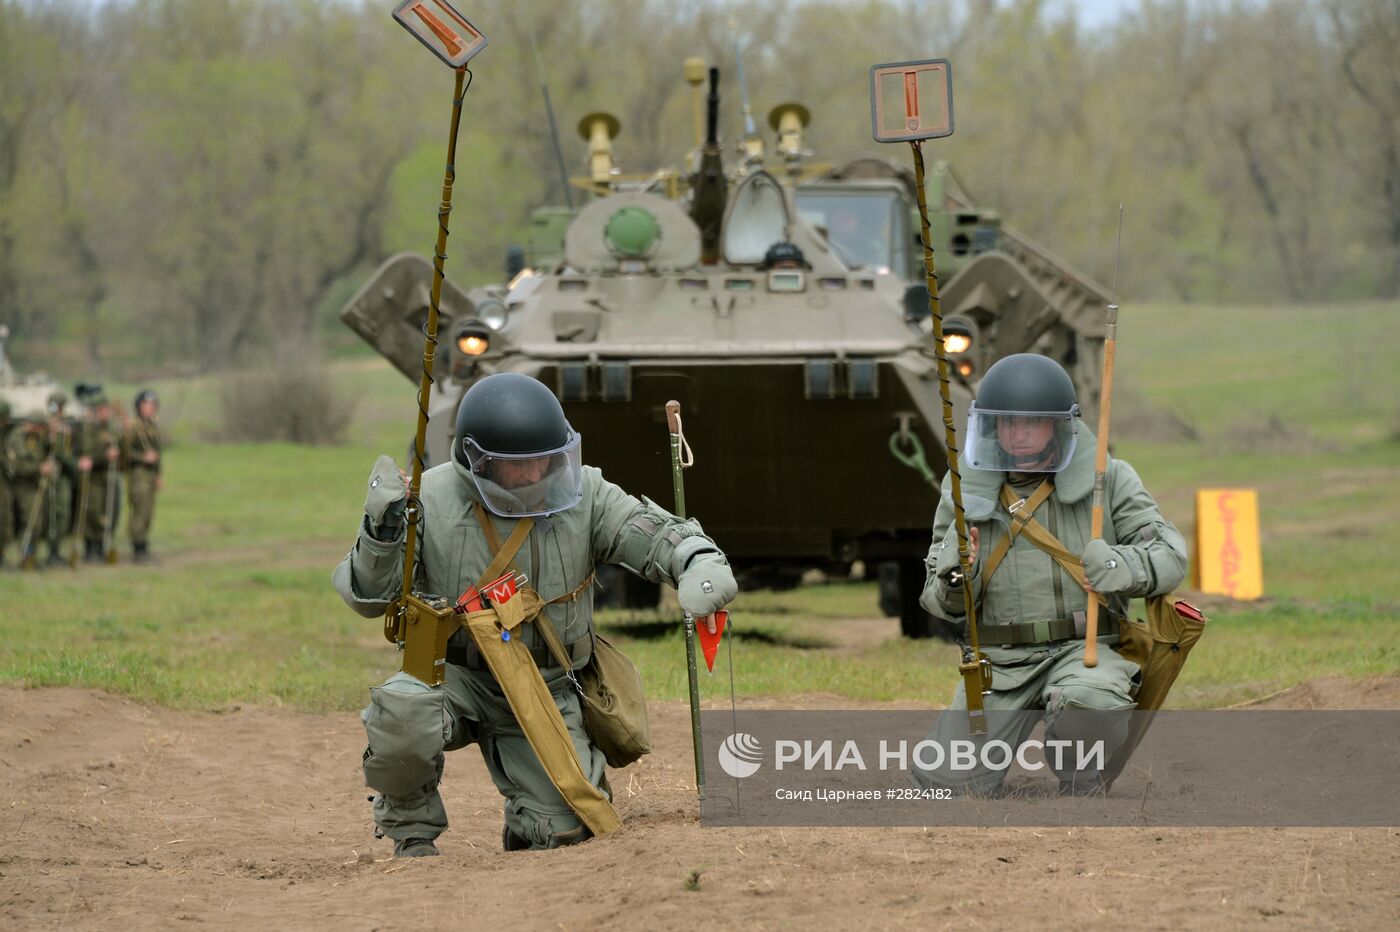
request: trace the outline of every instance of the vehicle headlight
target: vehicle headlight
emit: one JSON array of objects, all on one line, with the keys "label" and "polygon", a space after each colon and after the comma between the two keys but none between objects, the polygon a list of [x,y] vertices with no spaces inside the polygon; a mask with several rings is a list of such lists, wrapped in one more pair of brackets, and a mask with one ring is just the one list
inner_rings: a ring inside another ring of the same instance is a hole
[{"label": "vehicle headlight", "polygon": [[478,321],[469,321],[457,330],[455,341],[458,351],[465,357],[477,357],[483,355],[490,347],[490,330],[482,323]]},{"label": "vehicle headlight", "polygon": [[475,315],[478,320],[493,330],[498,331],[503,328],[506,322],[508,313],[505,304],[497,299],[491,298],[477,303],[475,307]]},{"label": "vehicle headlight", "polygon": [[950,356],[957,356],[968,352],[973,346],[977,339],[978,329],[974,321],[960,315],[948,317],[943,323],[943,343],[945,353]]},{"label": "vehicle headlight", "polygon": [[945,333],[944,342],[944,350],[950,355],[957,355],[965,352],[972,346],[972,339],[970,335],[961,333]]}]

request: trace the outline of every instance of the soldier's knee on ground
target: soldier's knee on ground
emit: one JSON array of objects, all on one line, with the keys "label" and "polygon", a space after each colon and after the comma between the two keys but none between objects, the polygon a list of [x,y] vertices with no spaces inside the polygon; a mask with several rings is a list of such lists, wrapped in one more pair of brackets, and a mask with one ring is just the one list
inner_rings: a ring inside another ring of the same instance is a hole
[{"label": "soldier's knee on ground", "polygon": [[581,843],[594,836],[572,810],[556,811],[544,811],[530,807],[519,800],[510,800],[506,806],[506,826],[513,834],[529,843],[529,847],[534,850],[552,849]]},{"label": "soldier's knee on ground", "polygon": [[367,785],[388,797],[413,796],[430,790],[436,786],[441,774],[444,748],[451,736],[451,725],[445,710],[443,694],[409,675],[400,672],[380,686],[371,689],[371,702],[362,714],[369,743],[364,755],[363,768]]},{"label": "soldier's knee on ground", "polygon": [[1102,740],[1105,759],[1115,751],[1127,736],[1133,704],[1121,691],[1084,684],[1068,684],[1050,689],[1046,718],[1046,735],[1054,739],[1091,744]]}]

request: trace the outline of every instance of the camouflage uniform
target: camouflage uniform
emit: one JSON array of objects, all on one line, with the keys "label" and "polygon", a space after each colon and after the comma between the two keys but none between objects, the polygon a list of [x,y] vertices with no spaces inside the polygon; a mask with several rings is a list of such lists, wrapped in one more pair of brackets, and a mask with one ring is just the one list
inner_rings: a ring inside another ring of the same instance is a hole
[{"label": "camouflage uniform", "polygon": [[78,472],[76,459],[79,443],[75,435],[78,426],[69,419],[59,416],[50,418],[49,426],[50,446],[57,467],[53,477],[53,493],[48,497],[46,538],[48,546],[48,563],[53,564],[65,562],[62,552],[64,542],[74,531],[74,494]]},{"label": "camouflage uniform", "polygon": [[[1186,542],[1173,524],[1165,519],[1133,468],[1124,461],[1110,458],[1106,472],[1103,541],[1110,545],[1110,571],[1122,578],[1112,588],[1097,586],[1109,599],[1109,610],[1100,613],[1098,664],[1093,669],[1083,665],[1083,637],[1014,644],[998,643],[998,625],[1072,620],[1081,630],[1089,593],[1022,532],[988,580],[981,578],[982,563],[1008,533],[1013,517],[998,496],[1004,482],[1024,501],[1048,477],[1055,490],[1032,515],[1072,553],[1083,553],[1090,541],[1096,440],[1085,424],[1078,424],[1079,441],[1065,470],[1053,475],[1008,473],[969,467],[966,455],[960,458],[964,506],[968,528],[978,528],[980,537],[971,584],[976,601],[979,637],[993,667],[993,686],[983,705],[988,711],[1045,710],[1046,736],[1067,740],[1104,739],[1108,758],[1124,739],[1139,680],[1139,668],[1109,648],[1118,638],[1115,618],[1126,612],[1129,598],[1169,593],[1183,580],[1187,562]],[[953,571],[959,563],[950,483],[945,485],[935,520],[922,605],[936,617],[965,624],[963,581]],[[985,794],[999,790],[1005,772],[976,768],[968,772],[914,770],[913,781],[924,786],[952,786]],[[946,748],[951,740],[969,738],[965,692],[961,682],[946,713],[941,715],[930,738]],[[1040,716],[992,716],[985,741],[1002,740],[1016,748]],[[1074,709],[1126,713],[1112,717],[1064,715]],[[1061,773],[1062,789],[1076,793],[1080,788],[1063,783],[1075,776]]]},{"label": "camouflage uniform", "polygon": [[41,481],[42,470],[50,455],[50,441],[48,427],[42,420],[27,420],[13,427],[5,443],[4,456],[6,470],[12,478],[16,537],[21,540],[33,517],[32,537],[27,551],[19,554],[21,561],[33,557],[39,540],[43,539],[46,528],[46,509],[41,503],[36,514],[35,505],[42,489],[46,495],[51,493],[52,480]]},{"label": "camouflage uniform", "polygon": [[[153,418],[149,420],[138,416],[124,430],[121,441],[122,457],[127,469],[129,514],[128,529],[135,559],[140,562],[149,558],[148,539],[161,472],[161,438],[159,428]],[[146,462],[153,453],[155,462]],[[140,410],[140,395],[136,409]]]},{"label": "camouflage uniform", "polygon": [[[120,428],[114,417],[101,418],[95,414],[83,431],[81,454],[91,460],[88,495],[87,510],[83,518],[83,530],[86,558],[90,560],[100,559],[103,555],[103,546],[106,539],[114,540],[119,514],[119,488],[117,498],[111,502],[111,528],[108,528],[108,486],[115,478],[119,483],[121,459],[109,460],[107,451],[114,448],[120,451],[121,435]],[[91,409],[105,407],[105,401],[89,402]]]}]

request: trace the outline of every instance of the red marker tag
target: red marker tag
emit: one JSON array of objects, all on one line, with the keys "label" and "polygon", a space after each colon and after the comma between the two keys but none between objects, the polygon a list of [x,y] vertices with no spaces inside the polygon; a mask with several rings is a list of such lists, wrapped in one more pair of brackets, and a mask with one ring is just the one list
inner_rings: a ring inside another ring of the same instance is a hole
[{"label": "red marker tag", "polygon": [[515,573],[508,572],[487,586],[484,595],[492,604],[503,604],[509,601],[517,592],[520,581]]},{"label": "red marker tag", "polygon": [[713,614],[716,630],[715,634],[710,633],[705,617],[695,619],[696,631],[702,648],[703,656],[709,672],[713,672],[714,662],[718,646],[724,633],[729,613],[725,610],[719,610]]},{"label": "red marker tag", "polygon": [[454,607],[458,613],[468,613],[484,610],[486,606],[476,586],[471,584],[457,599]]},{"label": "red marker tag", "polygon": [[1181,600],[1175,603],[1174,608],[1178,615],[1190,621],[1203,624],[1207,621],[1202,611],[1190,603]]}]

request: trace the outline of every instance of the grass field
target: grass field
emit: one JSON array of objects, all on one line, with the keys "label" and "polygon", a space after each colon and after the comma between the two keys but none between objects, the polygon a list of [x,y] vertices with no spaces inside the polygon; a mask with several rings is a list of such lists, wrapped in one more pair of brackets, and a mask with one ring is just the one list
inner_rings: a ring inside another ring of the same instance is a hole
[{"label": "grass field", "polygon": [[[1178,707],[1212,707],[1246,700],[1319,676],[1363,676],[1400,671],[1400,577],[1389,562],[1400,552],[1400,379],[1391,348],[1400,341],[1400,304],[1301,308],[1158,306],[1124,309],[1120,327],[1116,450],[1136,466],[1170,518],[1190,534],[1193,489],[1204,486],[1255,486],[1260,494],[1267,599],[1248,605],[1211,600],[1212,625],[1172,697]],[[338,389],[357,400],[356,420],[345,446],[221,445],[203,440],[218,426],[217,391],[207,379],[159,384],[172,437],[153,543],[163,565],[0,575],[0,681],[99,687],[179,708],[212,708],[252,701],[320,711],[362,706],[366,688],[397,668],[398,656],[381,638],[376,624],[349,613],[329,586],[329,572],[352,540],[368,467],[379,452],[399,454],[410,431],[414,386],[377,360],[348,359],[333,370]],[[952,647],[872,636],[862,647],[858,624],[876,614],[874,585],[841,582],[780,593],[745,593],[737,603],[736,688],[741,697],[826,693],[861,700],[942,703],[956,683]],[[684,651],[679,633],[658,613],[603,613],[602,619],[640,664],[652,697],[678,699],[685,695]],[[728,702],[724,656],[703,686],[707,701]],[[838,650],[822,632],[839,626],[846,637]],[[1198,436],[1186,441],[1171,424],[1190,424]]]}]

